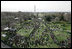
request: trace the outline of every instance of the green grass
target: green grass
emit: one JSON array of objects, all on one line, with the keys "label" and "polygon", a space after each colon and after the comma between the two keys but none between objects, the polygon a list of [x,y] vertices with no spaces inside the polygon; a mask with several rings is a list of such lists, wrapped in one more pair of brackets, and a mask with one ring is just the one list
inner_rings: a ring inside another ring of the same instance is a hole
[{"label": "green grass", "polygon": [[53,32],[59,42],[62,41],[67,40],[67,36],[68,38],[69,36],[66,32],[56,31],[57,32]]},{"label": "green grass", "polygon": [[22,36],[28,37],[33,29],[34,28],[29,29],[23,28],[22,29],[21,28],[18,32],[16,32]]}]

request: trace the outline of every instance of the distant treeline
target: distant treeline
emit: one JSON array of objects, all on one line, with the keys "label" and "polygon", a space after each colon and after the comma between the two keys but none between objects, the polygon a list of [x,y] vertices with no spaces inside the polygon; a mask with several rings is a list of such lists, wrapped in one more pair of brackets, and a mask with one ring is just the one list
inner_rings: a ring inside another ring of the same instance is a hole
[{"label": "distant treeline", "polygon": [[24,12],[18,11],[20,12],[1,12],[1,27],[4,26],[9,26],[10,24],[10,26],[16,23],[17,21],[15,20],[13,19],[17,17],[20,19],[18,21],[21,22],[22,22],[28,19],[36,18],[37,20],[37,17],[40,17],[44,19],[45,20],[50,22],[51,21],[55,21],[53,22],[58,21],[66,21],[70,23],[71,23],[71,12],[34,12],[36,13],[32,12]]}]

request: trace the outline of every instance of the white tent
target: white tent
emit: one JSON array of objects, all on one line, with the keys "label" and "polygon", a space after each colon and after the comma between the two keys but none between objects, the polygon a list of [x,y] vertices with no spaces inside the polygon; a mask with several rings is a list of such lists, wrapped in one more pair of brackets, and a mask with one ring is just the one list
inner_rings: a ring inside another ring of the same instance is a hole
[{"label": "white tent", "polygon": [[15,18],[16,20],[20,18]]},{"label": "white tent", "polygon": [[40,20],[43,18],[38,18]]},{"label": "white tent", "polygon": [[6,34],[2,34],[2,37],[6,37]]},{"label": "white tent", "polygon": [[8,30],[10,28],[7,27],[5,28],[4,29],[4,30]]}]

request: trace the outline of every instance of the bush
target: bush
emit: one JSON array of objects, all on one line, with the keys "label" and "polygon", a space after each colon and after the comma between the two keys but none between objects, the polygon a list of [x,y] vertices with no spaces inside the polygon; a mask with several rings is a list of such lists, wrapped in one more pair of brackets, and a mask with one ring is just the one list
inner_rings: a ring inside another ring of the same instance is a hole
[{"label": "bush", "polygon": [[64,16],[60,16],[60,21],[64,21]]},{"label": "bush", "polygon": [[45,16],[45,20],[47,21],[51,21],[52,17],[50,16]]}]

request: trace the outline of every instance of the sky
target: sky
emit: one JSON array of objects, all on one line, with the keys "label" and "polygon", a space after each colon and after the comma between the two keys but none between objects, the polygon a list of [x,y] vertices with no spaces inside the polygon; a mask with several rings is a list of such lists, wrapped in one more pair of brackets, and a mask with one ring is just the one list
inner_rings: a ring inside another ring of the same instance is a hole
[{"label": "sky", "polygon": [[71,1],[1,1],[1,12],[6,11],[16,12],[20,11],[25,12],[34,12],[34,4],[36,7],[36,12],[71,12]]}]

